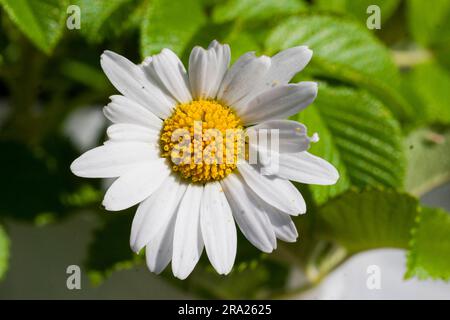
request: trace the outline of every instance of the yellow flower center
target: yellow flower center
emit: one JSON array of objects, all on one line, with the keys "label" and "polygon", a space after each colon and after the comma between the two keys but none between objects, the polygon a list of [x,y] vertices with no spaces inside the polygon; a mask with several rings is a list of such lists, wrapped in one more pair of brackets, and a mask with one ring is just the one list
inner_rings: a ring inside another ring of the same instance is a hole
[{"label": "yellow flower center", "polygon": [[223,179],[236,168],[237,160],[244,151],[243,129],[240,118],[227,106],[212,100],[196,100],[191,102],[177,105],[171,116],[165,120],[160,138],[161,155],[171,162],[173,171],[178,173],[181,177],[192,182],[204,183]]}]

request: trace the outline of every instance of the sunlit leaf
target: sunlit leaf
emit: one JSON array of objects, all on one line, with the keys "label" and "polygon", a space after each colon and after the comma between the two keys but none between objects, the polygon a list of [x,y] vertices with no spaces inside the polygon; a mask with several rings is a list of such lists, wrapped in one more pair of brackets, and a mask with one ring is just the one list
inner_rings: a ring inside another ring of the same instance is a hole
[{"label": "sunlit leaf", "polygon": [[267,50],[271,53],[298,45],[308,45],[314,52],[311,63],[319,74],[353,84],[365,88],[380,99],[400,119],[405,119],[410,116],[411,108],[404,98],[395,89],[399,82],[399,76],[397,70],[387,49],[364,27],[354,22],[325,15],[293,17],[279,24],[271,33],[266,43]]},{"label": "sunlit leaf", "polygon": [[0,224],[0,280],[4,277],[9,265],[9,254],[10,244],[8,236],[6,232],[2,226]]},{"label": "sunlit leaf", "polygon": [[383,22],[389,19],[395,11],[400,3],[400,0],[360,0],[356,1],[352,0],[317,0],[316,3],[317,7],[324,10],[328,10],[337,12],[342,13],[347,13],[353,16],[360,22],[364,25],[366,25],[367,18],[373,13],[367,13],[367,9],[372,5],[376,5],[380,8],[381,20]]},{"label": "sunlit leaf", "polygon": [[299,0],[268,0],[264,1],[256,0],[232,0],[215,7],[213,14],[213,20],[217,23],[222,23],[231,21],[236,19],[245,20],[259,20],[272,19],[279,15],[285,15],[294,14],[306,8],[306,4]]},{"label": "sunlit leaf", "polygon": [[205,23],[205,16],[201,5],[202,1],[198,0],[172,1],[173,0],[152,0],[141,26],[141,55],[144,57],[157,53],[164,48],[169,48],[179,55],[183,52],[186,46],[199,28]]},{"label": "sunlit leaf", "polygon": [[420,0],[410,0],[406,2],[408,16],[409,28],[414,39],[419,43],[426,46],[439,44],[448,42],[450,39],[450,1],[446,0],[434,0],[432,3],[432,7],[430,7],[430,3]]},{"label": "sunlit leaf", "polygon": [[422,195],[426,192],[450,179],[450,163],[449,159],[450,151],[450,130],[441,132],[427,128],[423,128],[411,133],[407,138],[405,144],[408,162],[408,166],[405,183],[405,189],[416,195]]},{"label": "sunlit leaf", "polygon": [[67,15],[66,11],[68,6],[68,0],[0,0],[0,3],[8,14],[11,19],[26,36],[39,48],[47,54],[51,53],[61,36],[63,32]]},{"label": "sunlit leaf", "polygon": [[408,254],[407,270],[406,277],[409,278],[415,276],[421,279],[432,278],[437,279],[450,280],[450,214],[442,209],[423,208],[420,213],[417,224],[412,233],[412,238],[410,250]]},{"label": "sunlit leaf", "polygon": [[431,8],[428,3],[420,0],[411,0],[406,2],[407,8],[406,12],[407,14],[409,30],[414,40],[420,45],[430,49],[439,62],[446,66],[447,70],[450,70],[450,1],[446,0],[434,0]]},{"label": "sunlit leaf", "polygon": [[407,248],[410,240],[410,232],[414,225],[418,212],[418,203],[416,199],[406,194],[393,191],[369,190],[364,192],[350,191],[324,205],[319,211],[318,221],[323,238],[337,242],[343,246],[351,253],[378,248]]},{"label": "sunlit leaf", "polygon": [[236,61],[240,56],[247,52],[254,51],[258,51],[260,48],[258,44],[252,35],[246,32],[241,32],[229,38],[225,39],[225,42],[230,45],[231,49],[231,56],[232,62]]},{"label": "sunlit leaf", "polygon": [[98,0],[94,1],[88,0],[77,0],[74,4],[79,5],[81,12],[81,33],[91,41],[99,41],[109,36],[113,33],[118,34],[128,27],[128,20],[137,6],[139,2],[135,0]]},{"label": "sunlit leaf", "polygon": [[373,186],[378,187],[382,186],[396,188],[402,188],[405,166],[405,159],[399,124],[383,104],[368,93],[347,88],[339,88],[320,85],[318,97],[314,103],[299,114],[295,119],[307,125],[309,132],[319,132],[320,140],[311,147],[310,152],[323,158],[333,163],[340,173],[340,178],[337,184],[332,186],[310,186],[315,200],[319,203],[323,203],[330,197],[337,195],[352,186],[360,187]]},{"label": "sunlit leaf", "polygon": [[405,75],[405,81],[406,93],[414,105],[417,110],[417,123],[428,125],[431,124],[442,124],[446,125],[450,124],[450,109],[448,103],[450,100],[450,74],[444,69],[436,63],[424,63],[416,66]]}]

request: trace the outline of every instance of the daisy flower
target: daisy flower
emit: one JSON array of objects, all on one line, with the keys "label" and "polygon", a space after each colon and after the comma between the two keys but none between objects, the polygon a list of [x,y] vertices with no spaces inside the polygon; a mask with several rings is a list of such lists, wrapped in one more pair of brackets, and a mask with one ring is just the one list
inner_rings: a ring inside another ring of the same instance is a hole
[{"label": "daisy flower", "polygon": [[[291,217],[306,212],[306,205],[299,191],[290,181],[324,185],[335,184],[339,175],[335,168],[326,161],[307,152],[311,142],[318,141],[317,135],[308,137],[305,126],[295,121],[283,120],[307,107],[317,96],[317,84],[312,82],[289,83],[293,76],[304,68],[312,58],[312,51],[304,46],[290,48],[271,57],[257,56],[252,52],[244,54],[230,67],[230,46],[213,41],[207,49],[196,47],[191,52],[187,71],[177,56],[170,49],[164,49],[158,54],[147,58],[139,66],[112,51],[105,51],[101,57],[101,65],[108,78],[121,94],[110,97],[111,101],[104,109],[105,116],[113,123],[107,130],[108,139],[104,144],[85,153],[72,163],[71,170],[77,176],[91,178],[117,178],[106,192],[103,203],[106,210],[119,211],[139,204],[131,228],[130,246],[136,253],[145,247],[147,265],[152,272],[159,273],[171,262],[172,272],[177,278],[184,279],[191,273],[205,248],[210,262],[219,274],[228,274],[233,267],[237,246],[236,223],[245,237],[262,252],[270,253],[277,247],[276,238],[289,242],[296,241],[298,234]],[[228,137],[229,130],[240,130],[259,139],[237,139]],[[218,149],[233,150],[231,161],[217,162]],[[275,132],[276,143],[268,145],[261,137],[268,132]],[[256,150],[258,162],[250,162],[248,154]],[[276,155],[277,162],[274,171],[270,155]],[[237,157],[237,150],[244,145],[243,157]],[[193,152],[193,157],[183,156]],[[214,130],[215,136],[208,129]]]}]

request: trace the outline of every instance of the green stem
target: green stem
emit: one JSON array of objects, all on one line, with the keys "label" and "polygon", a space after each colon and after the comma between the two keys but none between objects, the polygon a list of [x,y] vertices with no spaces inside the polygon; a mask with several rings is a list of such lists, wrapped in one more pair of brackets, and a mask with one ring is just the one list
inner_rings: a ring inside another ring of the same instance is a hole
[{"label": "green stem", "polygon": [[308,282],[303,285],[289,291],[280,293],[273,294],[270,298],[272,300],[291,300],[295,299],[300,295],[314,288],[315,284]]},{"label": "green stem", "polygon": [[431,61],[433,58],[432,52],[426,49],[418,49],[414,50],[403,50],[405,51],[397,50],[392,50],[392,54],[395,62],[400,68],[407,68],[424,63]]},{"label": "green stem", "polygon": [[348,256],[347,251],[342,247],[337,245],[333,245],[331,249],[327,252],[325,256],[321,258],[319,262],[317,262],[322,249],[325,249],[325,243],[323,243],[317,247],[318,249],[313,254],[310,261],[307,265],[305,272],[306,272],[307,277],[311,283],[316,284],[320,283],[322,279],[343,262]]},{"label": "green stem", "polygon": [[295,299],[299,295],[315,287],[331,272],[343,263],[349,256],[347,251],[343,247],[334,244],[330,246],[330,243],[326,241],[319,241],[311,252],[311,253],[305,266],[301,261],[286,248],[280,246],[277,251],[281,249],[280,258],[284,258],[283,261],[291,261],[291,265],[298,267],[303,271],[307,279],[307,281],[296,288],[283,292],[278,292],[274,293],[269,297],[272,299]]}]

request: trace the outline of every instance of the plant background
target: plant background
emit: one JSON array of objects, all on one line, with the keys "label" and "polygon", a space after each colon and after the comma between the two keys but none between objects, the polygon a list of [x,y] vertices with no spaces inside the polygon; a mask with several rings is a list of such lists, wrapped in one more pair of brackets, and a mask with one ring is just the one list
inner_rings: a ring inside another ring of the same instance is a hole
[{"label": "plant background", "polygon": [[[1,167],[0,204],[0,278],[7,278],[9,261],[22,254],[50,261],[72,249],[74,256],[82,255],[82,271],[90,281],[86,285],[101,285],[110,276],[143,264],[143,257],[132,254],[127,243],[134,209],[114,214],[107,213],[100,207],[105,181],[74,178],[68,165],[83,151],[102,142],[105,123],[101,116],[101,107],[115,91],[101,71],[98,58],[104,49],[116,51],[137,63],[165,47],[171,48],[186,62],[193,45],[206,46],[213,38],[231,44],[233,60],[246,51],[271,55],[285,48],[305,44],[315,50],[312,62],[294,81],[312,80],[320,82],[319,95],[315,103],[293,119],[304,122],[311,132],[319,132],[321,139],[310,151],[332,162],[341,172],[341,180],[333,187],[298,185],[308,203],[308,214],[295,219],[301,238],[296,244],[279,243],[279,248],[270,255],[262,254],[240,236],[236,263],[233,271],[227,278],[216,275],[204,256],[187,281],[177,281],[168,269],[160,278],[155,290],[162,286],[180,295],[216,298],[271,298],[292,296],[319,285],[334,270],[358,253],[381,248],[397,248],[406,251],[405,278],[450,280],[450,217],[444,209],[427,207],[417,199],[450,180],[450,0],[433,0],[432,11],[429,3],[421,0],[178,0],[0,0],[0,163]],[[10,240],[9,232],[23,226],[30,233],[42,234],[47,230],[59,230],[47,245],[53,248],[51,256],[28,248],[23,231],[17,243]],[[381,8],[382,30],[368,30],[366,7],[376,3]],[[49,268],[49,285],[35,290],[51,293],[56,286],[65,286],[65,270]],[[70,30],[66,28],[67,8],[72,3],[81,8],[81,30]],[[68,221],[78,221],[73,230],[57,229]],[[63,282],[52,282],[52,273],[60,274]],[[33,279],[32,263],[25,278]],[[443,197],[450,197],[448,189],[443,189]],[[20,288],[21,283],[7,285]],[[93,231],[86,237],[86,229]]]}]

